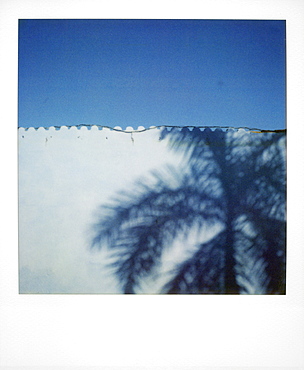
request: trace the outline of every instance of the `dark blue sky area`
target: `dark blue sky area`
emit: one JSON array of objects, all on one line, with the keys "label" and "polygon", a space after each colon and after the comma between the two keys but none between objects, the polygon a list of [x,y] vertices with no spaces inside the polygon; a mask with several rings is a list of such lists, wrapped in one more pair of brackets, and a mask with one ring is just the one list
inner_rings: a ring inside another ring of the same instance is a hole
[{"label": "dark blue sky area", "polygon": [[20,20],[19,27],[19,127],[91,124],[127,127],[149,126],[153,125],[242,126],[266,129],[285,129],[285,21],[239,21],[185,20]]}]

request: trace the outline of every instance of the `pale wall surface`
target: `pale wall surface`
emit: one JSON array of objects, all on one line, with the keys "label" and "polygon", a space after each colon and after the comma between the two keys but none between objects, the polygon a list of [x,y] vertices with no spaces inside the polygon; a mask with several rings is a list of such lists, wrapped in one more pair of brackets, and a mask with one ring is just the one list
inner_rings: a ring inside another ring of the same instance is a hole
[{"label": "pale wall surface", "polygon": [[92,234],[92,226],[97,220],[97,212],[100,206],[108,202],[123,190],[132,190],[132,186],[135,181],[148,175],[151,170],[158,169],[167,164],[171,164],[178,168],[181,157],[167,148],[167,140],[159,141],[160,130],[156,129],[135,133],[116,132],[108,129],[99,130],[95,127],[78,129],[74,127],[70,129],[64,127],[59,130],[51,129],[27,130],[19,129],[19,249],[20,293],[113,293],[118,292],[113,276],[105,271],[103,253],[93,253],[89,250]]}]

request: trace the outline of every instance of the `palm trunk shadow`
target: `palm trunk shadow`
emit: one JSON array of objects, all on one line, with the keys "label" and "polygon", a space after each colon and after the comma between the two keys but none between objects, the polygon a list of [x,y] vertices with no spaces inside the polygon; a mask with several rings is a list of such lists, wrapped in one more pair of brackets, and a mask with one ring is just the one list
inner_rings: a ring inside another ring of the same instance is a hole
[{"label": "palm trunk shadow", "polygon": [[[163,252],[180,235],[187,235],[193,227],[213,226],[220,223],[225,228],[209,242],[200,244],[198,251],[177,266],[173,277],[163,288],[163,293],[176,294],[285,294],[285,227],[286,179],[285,156],[285,132],[254,133],[249,131],[233,131],[189,129],[185,128],[180,131],[163,129],[161,139],[168,138],[172,150],[183,152],[188,167],[180,169],[167,169],[167,177],[159,172],[154,172],[155,186],[149,186],[142,181],[138,182],[134,192],[124,193],[123,197],[104,209],[104,214],[94,226],[95,236],[91,244],[100,248],[105,240],[116,258],[112,264],[121,283],[124,294],[134,294],[141,281],[151,274],[156,266],[160,264]],[[242,230],[252,230],[250,235]],[[244,228],[240,231],[240,219]]]}]

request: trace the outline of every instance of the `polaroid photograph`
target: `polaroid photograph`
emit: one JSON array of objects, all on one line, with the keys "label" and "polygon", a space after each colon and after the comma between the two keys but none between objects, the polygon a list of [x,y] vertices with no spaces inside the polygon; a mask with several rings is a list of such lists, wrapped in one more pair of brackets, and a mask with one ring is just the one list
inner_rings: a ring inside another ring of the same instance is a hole
[{"label": "polaroid photograph", "polygon": [[1,54],[2,128],[1,143],[3,216],[0,249],[0,368],[132,370],[207,370],[211,369],[290,370],[303,368],[304,323],[303,214],[303,105],[304,9],[300,1],[180,1],[128,2],[82,1],[40,2],[36,0],[3,0],[0,5],[1,28],[0,37]]},{"label": "polaroid photograph", "polygon": [[[286,144],[285,139],[286,63],[286,23],[279,20],[143,20],[139,19],[103,20],[33,20],[21,19],[19,23],[19,273],[20,293],[231,294],[286,294]],[[82,116],[89,122],[100,122],[96,115],[119,123],[121,129],[81,123]],[[134,119],[145,123],[141,130],[126,126]],[[148,128],[143,113],[149,121],[159,122],[155,129]],[[159,126],[171,111],[170,125]],[[142,110],[148,100],[151,106]],[[255,130],[254,123],[262,126]]]}]

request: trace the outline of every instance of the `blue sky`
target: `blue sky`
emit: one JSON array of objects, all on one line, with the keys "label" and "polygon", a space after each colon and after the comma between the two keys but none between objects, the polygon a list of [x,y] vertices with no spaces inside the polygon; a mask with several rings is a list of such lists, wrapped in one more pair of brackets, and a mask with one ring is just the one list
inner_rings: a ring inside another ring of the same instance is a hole
[{"label": "blue sky", "polygon": [[18,113],[19,127],[29,127],[89,124],[126,127],[173,125],[252,127],[266,129],[285,129],[285,73],[285,21],[171,20],[35,20],[19,20],[19,90]]}]

